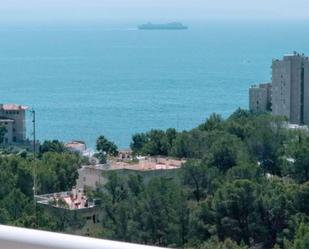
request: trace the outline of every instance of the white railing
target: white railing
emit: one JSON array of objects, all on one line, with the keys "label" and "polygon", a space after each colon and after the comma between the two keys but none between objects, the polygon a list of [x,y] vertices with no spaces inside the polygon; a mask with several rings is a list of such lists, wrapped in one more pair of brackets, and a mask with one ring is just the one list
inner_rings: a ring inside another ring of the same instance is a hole
[{"label": "white railing", "polygon": [[13,227],[9,226],[0,225],[0,249],[160,249],[157,247],[119,242],[114,241],[97,239],[86,237],[77,236],[58,233],[49,232],[37,230]]}]

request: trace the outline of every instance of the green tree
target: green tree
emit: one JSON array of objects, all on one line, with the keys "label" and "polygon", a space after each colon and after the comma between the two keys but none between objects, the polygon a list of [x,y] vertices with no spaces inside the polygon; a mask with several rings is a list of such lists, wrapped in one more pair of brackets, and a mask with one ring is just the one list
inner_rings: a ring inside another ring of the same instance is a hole
[{"label": "green tree", "polygon": [[216,213],[212,206],[212,197],[210,197],[205,200],[200,202],[198,205],[191,207],[190,213],[189,226],[188,239],[189,237],[189,244],[195,247],[210,239],[213,236],[217,234],[216,225]]},{"label": "green tree", "polygon": [[126,181],[115,172],[111,172],[108,176],[108,181],[106,185],[105,184],[105,189],[107,190],[111,197],[113,205],[114,204],[119,202],[122,200],[126,199],[128,194],[127,189],[125,182]]},{"label": "green tree", "polygon": [[10,215],[7,210],[8,209],[2,208],[0,208],[0,224],[6,224],[8,223],[10,219]]},{"label": "green tree", "polygon": [[217,167],[220,171],[225,172],[229,169],[234,166],[243,159],[244,154],[243,149],[243,145],[241,141],[236,137],[232,135],[222,135],[214,142],[210,148],[209,154],[207,156],[207,160],[208,164]]},{"label": "green tree", "polygon": [[118,153],[118,149],[116,145],[112,142],[107,139],[103,136],[101,136],[97,139],[96,148],[97,150],[101,152],[105,152],[107,154],[112,156],[116,156]]},{"label": "green tree", "polygon": [[279,117],[273,117],[269,115],[259,115],[261,116],[256,116],[251,124],[252,128],[249,137],[245,141],[247,145],[252,160],[260,162],[261,167],[263,168],[265,172],[268,172],[274,175],[281,175],[280,159],[284,150],[284,145],[287,141],[288,137],[288,133],[286,128],[284,126],[283,119]]},{"label": "green tree", "polygon": [[226,175],[229,180],[246,179],[258,182],[262,181],[263,177],[263,173],[261,168],[257,165],[256,165],[249,163],[243,163],[231,168],[231,169],[228,170]]},{"label": "green tree", "polygon": [[298,191],[295,196],[295,201],[297,209],[301,212],[309,216],[309,182],[306,182],[300,186]]},{"label": "green tree", "polygon": [[131,194],[135,195],[133,196],[138,196],[140,193],[144,191],[144,187],[143,177],[139,174],[130,174],[128,178],[128,186]]},{"label": "green tree", "polygon": [[308,249],[309,247],[309,225],[304,223],[301,223],[297,231],[295,241],[294,239],[293,249]]},{"label": "green tree", "polygon": [[183,178],[184,184],[188,186],[190,193],[192,190],[192,194],[197,202],[204,198],[209,194],[213,194],[215,187],[217,183],[216,178],[219,174],[218,170],[215,168],[208,167],[207,165],[199,161],[195,160],[191,160],[186,163],[182,169]]},{"label": "green tree", "polygon": [[134,154],[139,154],[141,153],[144,146],[148,141],[148,138],[146,134],[142,133],[138,133],[132,136],[132,142],[130,143],[130,147],[132,150]]},{"label": "green tree", "polygon": [[37,175],[38,193],[52,193],[62,191],[66,191],[72,189],[72,187],[76,185],[76,180],[78,177],[78,170],[82,163],[82,158],[78,154],[70,153],[58,153],[48,152],[43,154],[42,159],[37,162]]},{"label": "green tree", "polygon": [[46,140],[48,141],[44,141],[42,145],[40,145],[40,153],[44,154],[44,153],[48,152],[63,153],[67,151],[67,150],[62,142],[58,141],[59,140],[54,140],[50,141]]},{"label": "green tree", "polygon": [[214,199],[214,207],[216,212],[217,218],[217,227],[218,235],[221,240],[228,238],[230,238],[238,242],[244,241],[248,245],[250,244],[250,240],[253,236],[256,225],[255,212],[256,208],[257,192],[256,185],[252,181],[248,180],[236,180],[231,183],[227,183],[216,192]]},{"label": "green tree", "polygon": [[194,129],[189,133],[187,145],[186,151],[187,149],[187,154],[189,158],[201,159],[205,157],[209,152],[211,146],[216,139],[218,134],[218,132],[210,132],[202,131],[198,129]]},{"label": "green tree", "polygon": [[170,180],[162,178],[153,178],[147,186],[144,193],[142,194],[142,198],[140,204],[143,212],[140,218],[141,225],[144,229],[143,239],[148,243],[164,246],[172,245],[177,246],[182,245],[185,241],[186,225],[187,221],[186,214],[187,216],[185,201],[185,195],[179,186]]},{"label": "green tree", "polygon": [[104,136],[100,136],[97,140],[96,144],[96,148],[99,152],[97,156],[99,159],[101,163],[106,163],[107,156],[117,156],[118,154],[118,149],[115,143],[114,143],[110,141],[106,138]]},{"label": "green tree", "polygon": [[164,131],[160,130],[156,130],[154,129],[147,133],[148,140],[146,144],[144,146],[142,150],[142,154],[145,155],[162,155],[167,156],[168,154],[169,147],[168,140]]},{"label": "green tree", "polygon": [[270,181],[265,181],[262,185],[262,189],[260,189],[260,196],[258,200],[258,208],[257,213],[259,216],[260,221],[260,225],[256,226],[257,230],[256,233],[260,240],[263,241],[265,247],[270,248],[274,247],[276,243],[282,246],[284,242],[285,233],[287,232],[292,214],[294,213],[293,203],[295,194],[295,187],[293,184],[289,184],[285,183],[279,179],[274,179]]},{"label": "green tree", "polygon": [[248,247],[243,245],[239,245],[235,242],[229,239],[225,240],[226,241],[221,242],[216,239],[211,239],[211,240],[204,243],[200,245],[196,246],[196,249],[248,249]]},{"label": "green tree", "polygon": [[176,137],[173,142],[173,145],[169,152],[169,155],[180,158],[190,158],[191,156],[189,143],[190,141],[190,136],[189,132],[185,132],[187,131],[180,133],[176,136]]},{"label": "green tree", "polygon": [[238,109],[227,119],[226,126],[227,131],[232,134],[237,136],[238,137],[243,141],[245,141],[249,136],[252,131],[253,127],[252,124],[253,116],[249,111],[241,109]]},{"label": "green tree", "polygon": [[6,209],[8,212],[12,220],[15,221],[23,216],[25,210],[29,204],[29,200],[27,198],[19,189],[15,188],[13,188],[3,200],[3,204]]},{"label": "green tree", "polygon": [[295,162],[293,166],[292,174],[296,180],[300,182],[301,183],[305,183],[303,182],[309,181],[309,139],[305,139],[307,140],[302,141],[297,148],[295,154],[294,153],[295,161]]},{"label": "green tree", "polygon": [[223,130],[224,121],[221,115],[214,113],[209,116],[209,117],[206,121],[206,122],[200,125],[199,128],[200,129],[204,131],[208,131]]},{"label": "green tree", "polygon": [[167,140],[169,147],[172,147],[173,143],[177,136],[177,132],[176,129],[172,128],[168,128],[170,129],[167,129],[165,133],[166,133]]}]

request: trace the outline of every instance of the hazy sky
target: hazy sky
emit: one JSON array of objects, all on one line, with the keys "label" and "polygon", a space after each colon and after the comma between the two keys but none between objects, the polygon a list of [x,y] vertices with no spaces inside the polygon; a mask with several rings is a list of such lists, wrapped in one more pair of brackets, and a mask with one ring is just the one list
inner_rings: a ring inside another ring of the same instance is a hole
[{"label": "hazy sky", "polygon": [[0,21],[30,21],[37,20],[41,21],[78,20],[95,20],[114,19],[119,20],[123,19],[142,20],[165,20],[210,19],[305,19],[309,19],[309,0],[0,0]]}]

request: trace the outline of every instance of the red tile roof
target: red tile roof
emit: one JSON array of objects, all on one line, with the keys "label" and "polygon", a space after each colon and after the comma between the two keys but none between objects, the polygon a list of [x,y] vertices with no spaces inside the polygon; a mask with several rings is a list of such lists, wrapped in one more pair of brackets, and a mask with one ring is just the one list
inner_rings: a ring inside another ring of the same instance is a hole
[{"label": "red tile roof", "polygon": [[[16,111],[19,110],[27,110],[28,108],[28,106],[24,106],[15,104],[3,104],[2,107],[3,110],[9,111],[16,110]],[[1,104],[0,106],[1,108]]]}]

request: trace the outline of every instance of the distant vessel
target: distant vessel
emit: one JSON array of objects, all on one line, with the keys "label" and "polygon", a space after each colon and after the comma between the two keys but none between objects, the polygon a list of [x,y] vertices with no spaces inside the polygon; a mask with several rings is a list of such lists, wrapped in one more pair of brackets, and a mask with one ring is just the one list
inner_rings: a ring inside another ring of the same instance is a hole
[{"label": "distant vessel", "polygon": [[149,22],[149,23],[138,26],[139,29],[142,30],[183,30],[188,29],[188,27],[183,25],[182,23],[176,22],[164,24],[153,24]]}]

